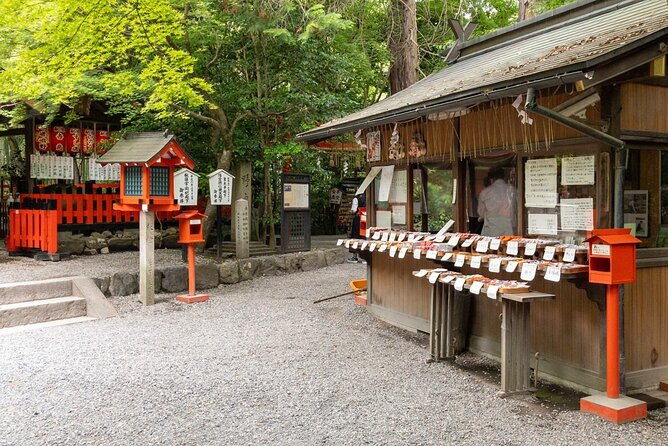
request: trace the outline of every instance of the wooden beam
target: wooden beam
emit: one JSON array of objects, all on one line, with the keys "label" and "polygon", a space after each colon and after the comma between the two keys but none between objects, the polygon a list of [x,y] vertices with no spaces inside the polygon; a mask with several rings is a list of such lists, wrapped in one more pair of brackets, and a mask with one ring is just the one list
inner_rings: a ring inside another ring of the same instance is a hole
[{"label": "wooden beam", "polygon": [[654,60],[658,57],[665,55],[668,50],[668,46],[665,42],[660,42],[634,52],[628,57],[614,61],[600,67],[595,68],[592,72],[591,78],[582,81],[582,88],[586,89],[596,85],[600,85],[616,77]]},{"label": "wooden beam", "polygon": [[27,128],[19,128],[17,129],[12,129],[4,130],[0,131],[0,137],[15,136],[25,136],[27,132]]},{"label": "wooden beam", "polygon": [[665,54],[655,59],[650,62],[650,76],[655,77],[665,77],[666,73],[666,58]]}]

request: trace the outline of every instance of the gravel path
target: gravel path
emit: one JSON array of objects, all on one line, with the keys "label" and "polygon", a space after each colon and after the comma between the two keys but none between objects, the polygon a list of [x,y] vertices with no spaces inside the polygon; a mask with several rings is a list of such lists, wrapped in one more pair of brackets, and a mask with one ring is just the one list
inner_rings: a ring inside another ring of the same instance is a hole
[{"label": "gravel path", "polygon": [[134,303],[136,296],[113,299],[123,313],[120,318],[0,336],[0,445],[140,445],[279,444],[284,445],[435,444],[515,445],[524,444],[668,444],[668,415],[666,410],[651,413],[649,419],[617,427],[587,414],[541,405],[527,399],[502,399],[496,396],[497,388],[486,379],[456,364],[427,364],[425,337],[406,333],[374,319],[348,297],[313,305],[312,300],[348,290],[347,281],[364,275],[362,266],[345,264],[310,272],[258,279],[213,290],[210,302],[192,305],[174,303],[172,296],[161,295],[156,306],[145,308]]}]

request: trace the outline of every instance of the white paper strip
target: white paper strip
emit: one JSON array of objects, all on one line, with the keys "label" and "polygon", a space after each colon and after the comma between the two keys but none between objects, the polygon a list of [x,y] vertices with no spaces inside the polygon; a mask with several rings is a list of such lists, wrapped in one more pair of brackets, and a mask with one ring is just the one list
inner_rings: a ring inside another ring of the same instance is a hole
[{"label": "white paper strip", "polygon": [[558,282],[560,281],[560,277],[561,269],[559,266],[549,266],[546,271],[545,276],[545,280],[553,281],[554,282]]},{"label": "white paper strip", "polygon": [[500,287],[499,285],[489,285],[487,289],[487,296],[492,299],[496,299],[497,297],[498,291]]},{"label": "white paper strip", "polygon": [[476,281],[472,283],[469,290],[470,292],[477,295],[481,293],[480,292],[484,284],[482,283],[484,282]]},{"label": "white paper strip", "polygon": [[481,265],[481,260],[482,260],[481,256],[472,256],[470,260],[470,266],[473,268],[479,269]]},{"label": "white paper strip", "polygon": [[501,263],[501,259],[499,258],[491,258],[489,262],[489,271],[492,272],[499,273],[500,271]]},{"label": "white paper strip", "polygon": [[462,254],[458,254],[456,257],[456,260],[454,266],[457,267],[461,267],[464,265],[466,256]]},{"label": "white paper strip", "polygon": [[534,262],[525,262],[522,266],[521,275],[521,279],[525,281],[532,281],[535,277],[536,272],[538,264]]}]

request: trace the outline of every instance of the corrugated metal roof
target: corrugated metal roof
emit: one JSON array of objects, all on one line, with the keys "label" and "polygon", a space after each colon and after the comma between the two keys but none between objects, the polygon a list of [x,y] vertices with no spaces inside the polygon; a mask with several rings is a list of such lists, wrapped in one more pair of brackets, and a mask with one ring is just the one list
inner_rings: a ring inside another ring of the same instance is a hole
[{"label": "corrugated metal roof", "polygon": [[417,110],[429,104],[443,104],[442,110],[446,108],[448,101],[468,97],[476,97],[481,101],[480,95],[539,79],[544,79],[549,75],[560,76],[580,70],[588,70],[621,49],[631,51],[634,43],[644,42],[648,37],[658,37],[668,32],[668,5],[666,0],[633,0],[620,2],[576,20],[571,19],[561,25],[524,35],[521,28],[511,28],[508,32],[517,34],[517,38],[511,39],[501,45],[476,53],[474,46],[467,50],[468,55],[455,63],[423,79],[412,86],[360,111],[329,122],[317,128],[299,135],[297,139],[302,140],[320,139],[360,128],[365,128],[370,120],[410,110]]},{"label": "corrugated metal roof", "polygon": [[106,154],[99,158],[98,163],[146,163],[156,156],[174,137],[174,135],[158,132],[143,132],[141,133],[128,133],[115,144]]}]

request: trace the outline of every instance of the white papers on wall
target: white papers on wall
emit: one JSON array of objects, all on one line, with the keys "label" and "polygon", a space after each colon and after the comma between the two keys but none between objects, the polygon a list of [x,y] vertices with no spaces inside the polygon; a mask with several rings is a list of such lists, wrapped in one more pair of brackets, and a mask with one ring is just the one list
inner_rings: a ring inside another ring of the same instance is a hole
[{"label": "white papers on wall", "polygon": [[394,165],[388,166],[383,166],[381,170],[381,175],[379,191],[378,196],[378,201],[383,202],[389,201],[390,190],[394,173]]},{"label": "white papers on wall", "polygon": [[545,159],[534,159],[526,161],[525,172],[525,207],[554,208],[557,204],[557,162],[556,158],[549,158]]},{"label": "white papers on wall", "polygon": [[88,163],[89,173],[89,180],[102,181],[100,182],[113,181],[120,181],[120,164],[110,164],[102,165],[96,162],[96,158],[90,158]]},{"label": "white papers on wall", "polygon": [[407,174],[408,170],[396,170],[393,175],[390,190],[389,201],[393,203],[407,203],[407,192],[408,194],[407,181],[408,176]]},{"label": "white papers on wall", "polygon": [[42,155],[38,154],[31,154],[30,159],[30,166],[31,178],[42,179],[74,179],[74,160],[72,157],[64,156]]},{"label": "white papers on wall", "polygon": [[558,226],[558,219],[556,214],[528,214],[528,234],[536,234],[557,235]]},{"label": "white papers on wall", "polygon": [[561,199],[560,203],[561,219],[561,225],[563,230],[578,230],[589,231],[593,229],[593,198],[577,198],[573,199]]},{"label": "white papers on wall", "polygon": [[562,158],[561,179],[561,185],[593,185],[595,182],[595,155],[590,156],[568,157]]}]

